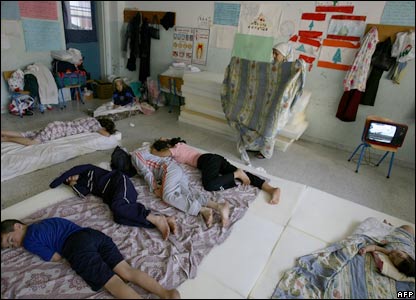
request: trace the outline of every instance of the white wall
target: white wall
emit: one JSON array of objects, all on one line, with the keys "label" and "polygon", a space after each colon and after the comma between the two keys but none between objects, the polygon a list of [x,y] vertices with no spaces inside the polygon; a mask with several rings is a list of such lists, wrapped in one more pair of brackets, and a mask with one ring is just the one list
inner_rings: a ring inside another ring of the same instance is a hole
[{"label": "white wall", "polygon": [[[370,114],[379,115],[408,125],[409,128],[405,142],[396,155],[397,163],[414,168],[415,164],[415,64],[414,60],[408,64],[407,73],[400,84],[393,84],[391,80],[386,79],[386,71],[382,77],[374,106],[366,106],[360,105],[355,122],[343,122],[335,117],[338,105],[343,92],[343,79],[346,72],[329,69],[315,67],[307,75],[306,88],[312,92],[312,98],[307,110],[307,118],[309,122],[309,126],[302,138],[334,147],[351,151],[359,144],[366,116]],[[180,26],[197,27],[197,19],[200,15],[213,17],[214,1],[192,1],[188,2],[182,1],[125,1],[125,8],[135,8],[145,11],[172,11],[176,13],[176,25]],[[156,78],[158,74],[166,70],[171,62],[171,53],[173,34],[172,28],[167,31],[161,28],[161,40],[151,40],[151,77]],[[372,2],[368,1],[351,1],[355,4],[354,14],[367,16],[367,23],[379,24],[383,12],[385,1]],[[227,49],[208,48],[208,66],[199,66],[201,69],[216,72],[222,73],[231,58],[231,51]],[[314,12],[315,1],[285,1],[278,4],[295,11]],[[126,72],[124,60],[119,68],[121,73]],[[130,76],[138,77],[137,73],[129,72]]]}]

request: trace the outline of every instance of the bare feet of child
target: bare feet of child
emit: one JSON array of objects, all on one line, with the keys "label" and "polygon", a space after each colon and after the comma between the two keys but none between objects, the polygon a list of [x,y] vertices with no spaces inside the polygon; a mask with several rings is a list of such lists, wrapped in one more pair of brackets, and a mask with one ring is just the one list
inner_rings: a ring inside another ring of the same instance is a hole
[{"label": "bare feet of child", "polygon": [[149,214],[147,218],[147,220],[156,226],[156,227],[161,233],[164,240],[167,240],[168,237],[170,232],[170,227],[165,216],[161,215],[157,215]]},{"label": "bare feet of child", "polygon": [[180,292],[175,289],[170,289],[172,290],[167,290],[164,297],[162,298],[167,299],[181,299]]},{"label": "bare feet of child", "polygon": [[244,185],[248,185],[250,184],[250,180],[246,173],[241,169],[237,169],[234,173],[234,178],[237,179],[241,180]]},{"label": "bare feet of child", "polygon": [[175,236],[177,233],[177,228],[176,221],[174,216],[171,216],[167,218],[167,222],[169,226],[170,230],[170,232],[172,232]]},{"label": "bare feet of child", "polygon": [[280,200],[280,188],[274,188],[274,189],[271,195],[272,196],[270,201],[269,202],[269,203],[275,205],[273,204],[278,204]]},{"label": "bare feet of child", "polygon": [[207,226],[209,229],[212,225],[213,219],[213,213],[211,208],[203,207],[202,207],[200,211],[201,215],[202,215]]},{"label": "bare feet of child", "polygon": [[229,224],[229,213],[230,207],[228,202],[226,202],[222,204],[218,204],[220,215],[221,213],[222,227],[227,227]]}]

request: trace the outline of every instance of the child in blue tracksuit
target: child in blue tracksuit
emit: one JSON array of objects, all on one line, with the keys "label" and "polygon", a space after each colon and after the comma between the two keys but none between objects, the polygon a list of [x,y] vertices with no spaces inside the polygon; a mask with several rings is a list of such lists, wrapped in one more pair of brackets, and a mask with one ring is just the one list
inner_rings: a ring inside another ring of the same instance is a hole
[{"label": "child in blue tracksuit", "polygon": [[49,187],[54,188],[63,183],[69,184],[80,197],[84,197],[90,193],[103,199],[104,203],[108,205],[113,213],[114,222],[125,225],[149,228],[156,228],[160,230],[164,239],[167,239],[171,230],[174,234],[176,230],[176,225],[174,217],[167,218],[162,215],[155,215],[145,208],[141,203],[137,202],[137,191],[128,176],[117,170],[109,171],[90,164],[76,166],[65,172],[51,183]]},{"label": "child in blue tracksuit", "polygon": [[23,247],[30,252],[41,257],[44,261],[59,262],[63,258],[67,260],[71,267],[93,290],[97,291],[103,287],[116,297],[121,299],[140,298],[140,295],[122,280],[130,281],[155,294],[162,298],[169,299],[177,299],[181,297],[176,289],[169,290],[165,289],[154,279],[146,273],[131,267],[124,259],[119,250],[110,237],[101,232],[91,228],[83,227],[63,218],[47,218],[36,223],[27,225],[18,220],[12,219],[1,221],[1,249]]}]

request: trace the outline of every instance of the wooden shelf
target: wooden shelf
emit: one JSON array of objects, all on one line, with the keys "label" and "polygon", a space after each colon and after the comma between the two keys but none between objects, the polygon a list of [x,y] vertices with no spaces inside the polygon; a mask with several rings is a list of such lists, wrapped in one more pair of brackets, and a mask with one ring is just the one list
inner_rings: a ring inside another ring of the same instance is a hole
[{"label": "wooden shelf", "polygon": [[372,27],[376,27],[378,31],[378,36],[379,42],[383,42],[384,41],[389,37],[391,38],[392,42],[393,43],[394,43],[396,36],[397,32],[404,32],[412,30],[416,29],[415,28],[414,26],[399,26],[395,25],[375,24],[367,24],[365,32],[366,34]]},{"label": "wooden shelf", "polygon": [[[143,19],[147,19],[150,24],[155,24],[151,22],[153,21],[155,14],[157,17],[158,23],[156,24],[160,24],[160,20],[164,17],[167,12],[161,11],[144,11],[129,9],[125,9],[124,12],[124,22],[128,23],[132,19],[136,16],[139,11],[142,15]],[[176,13],[173,13],[175,17],[174,20],[173,25],[177,24],[176,23]]]}]

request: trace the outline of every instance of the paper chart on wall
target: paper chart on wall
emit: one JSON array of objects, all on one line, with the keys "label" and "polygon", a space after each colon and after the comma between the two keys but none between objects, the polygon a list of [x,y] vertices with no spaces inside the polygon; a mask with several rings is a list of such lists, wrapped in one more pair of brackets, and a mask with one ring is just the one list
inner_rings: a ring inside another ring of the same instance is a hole
[{"label": "paper chart on wall", "polygon": [[241,5],[240,20],[238,31],[239,33],[253,35],[272,37],[276,37],[279,33],[280,18],[282,13],[282,9],[280,6],[268,4],[263,4],[247,3]]},{"label": "paper chart on wall", "polygon": [[173,39],[172,53],[172,57],[175,62],[183,62],[187,64],[191,64],[192,60],[193,45],[194,35],[194,29],[189,27],[178,27],[176,26],[174,30]]},{"label": "paper chart on wall", "polygon": [[204,29],[196,28],[195,31],[193,49],[192,63],[195,64],[202,65],[206,65],[207,61],[207,57],[209,38],[209,29]]},{"label": "paper chart on wall", "polygon": [[210,35],[211,35],[210,43],[210,47],[227,49],[231,49],[233,48],[234,38],[237,30],[238,29],[234,26],[215,25],[211,27]]},{"label": "paper chart on wall", "polygon": [[187,64],[193,64],[206,65],[209,39],[209,29],[194,28],[186,27],[180,27],[176,26],[174,30],[172,52],[172,57],[175,62],[183,62]]}]

